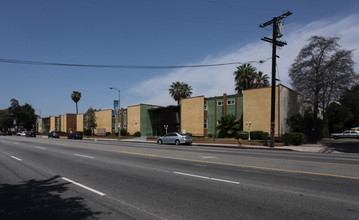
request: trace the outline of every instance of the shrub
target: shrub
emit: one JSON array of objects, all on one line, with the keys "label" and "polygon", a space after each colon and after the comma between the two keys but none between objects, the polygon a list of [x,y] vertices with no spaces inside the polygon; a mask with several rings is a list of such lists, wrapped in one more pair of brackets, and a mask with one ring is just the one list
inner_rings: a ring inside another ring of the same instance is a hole
[{"label": "shrub", "polygon": [[135,137],[140,137],[141,136],[141,132],[140,131],[136,131],[134,134]]},{"label": "shrub", "polygon": [[235,138],[237,139],[241,138],[243,140],[248,139],[248,132],[242,131],[240,131],[236,133]]},{"label": "shrub", "polygon": [[85,129],[84,131],[84,135],[88,135],[87,136],[91,135],[91,129]]},{"label": "shrub", "polygon": [[251,131],[250,133],[251,139],[256,140],[264,140],[268,139],[269,135],[268,132],[258,131]]},{"label": "shrub", "polygon": [[111,134],[111,132],[106,132],[106,136],[112,135]]},{"label": "shrub", "polygon": [[188,133],[187,131],[186,135],[189,136],[191,136],[192,138],[192,133]]},{"label": "shrub", "polygon": [[128,136],[127,129],[125,128],[121,128],[121,131],[120,129],[121,136]]},{"label": "shrub", "polygon": [[304,134],[302,133],[287,133],[284,135],[284,139],[285,145],[289,145],[293,144],[293,145],[297,146],[302,144],[304,139]]}]

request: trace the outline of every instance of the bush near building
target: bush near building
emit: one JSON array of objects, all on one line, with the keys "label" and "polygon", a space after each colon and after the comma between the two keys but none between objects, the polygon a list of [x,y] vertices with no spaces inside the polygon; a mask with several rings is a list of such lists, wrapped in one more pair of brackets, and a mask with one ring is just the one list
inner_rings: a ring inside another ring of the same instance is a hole
[{"label": "bush near building", "polygon": [[[254,140],[267,140],[269,136],[268,132],[258,131],[251,131],[250,134],[251,139]],[[240,138],[244,140],[248,139],[249,133],[249,132],[244,131],[240,131],[236,133],[235,138],[238,139]]]},{"label": "bush near building", "polygon": [[141,132],[140,131],[136,131],[134,134],[135,137],[140,137],[141,136]]},{"label": "bush near building", "polygon": [[303,133],[286,133],[284,136],[284,141],[286,146],[289,145],[293,145],[297,146],[303,144],[304,138],[305,137]]}]

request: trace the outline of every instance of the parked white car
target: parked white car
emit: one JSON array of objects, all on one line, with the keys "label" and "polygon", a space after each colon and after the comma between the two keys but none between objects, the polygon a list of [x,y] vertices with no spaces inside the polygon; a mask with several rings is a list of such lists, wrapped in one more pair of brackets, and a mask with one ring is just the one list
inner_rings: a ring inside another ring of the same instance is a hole
[{"label": "parked white car", "polygon": [[332,132],[331,137],[335,139],[340,138],[359,138],[359,131],[353,130],[347,130],[342,133],[333,133]]},{"label": "parked white car", "polygon": [[21,134],[21,136],[22,136],[26,137],[27,133],[27,131],[23,131]]}]

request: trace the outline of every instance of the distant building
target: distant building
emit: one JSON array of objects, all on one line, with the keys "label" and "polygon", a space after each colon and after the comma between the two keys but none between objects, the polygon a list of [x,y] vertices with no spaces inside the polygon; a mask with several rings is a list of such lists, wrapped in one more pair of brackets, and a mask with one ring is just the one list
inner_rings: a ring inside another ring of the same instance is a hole
[{"label": "distant building", "polygon": [[[233,115],[238,120],[242,121],[244,131],[248,130],[247,122],[251,122],[251,131],[258,130],[270,133],[271,97],[271,87],[244,90],[242,94],[236,94],[211,97],[200,96],[181,99],[181,105],[164,107],[155,105],[141,104],[130,106],[126,109],[121,109],[119,113],[114,109],[95,111],[96,120],[97,126],[93,133],[104,135],[108,132],[114,135],[122,128],[126,129],[131,135],[139,131],[142,136],[158,136],[163,135],[167,132],[182,132],[190,133],[194,136],[200,136],[204,137],[217,135],[217,127],[222,116],[229,115]],[[287,123],[287,119],[296,114],[304,114],[304,99],[302,95],[282,85],[276,85],[275,120],[275,136],[281,136],[290,131],[290,127]],[[87,124],[87,117],[83,114],[65,114],[58,117],[52,116],[48,118],[42,118],[39,125],[44,133],[50,131],[60,131],[64,132],[77,131],[83,131],[87,129],[91,129]]]}]

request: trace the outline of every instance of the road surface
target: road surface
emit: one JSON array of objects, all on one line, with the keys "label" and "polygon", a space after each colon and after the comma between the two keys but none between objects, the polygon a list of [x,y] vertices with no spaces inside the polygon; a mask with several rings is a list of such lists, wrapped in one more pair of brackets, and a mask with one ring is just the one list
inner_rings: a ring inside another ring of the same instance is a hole
[{"label": "road surface", "polygon": [[326,154],[295,152],[214,148],[191,146],[160,145],[147,143],[134,143],[111,141],[97,141],[15,137],[17,136],[0,137],[0,219],[158,219],[359,219],[359,156],[355,154]]}]

